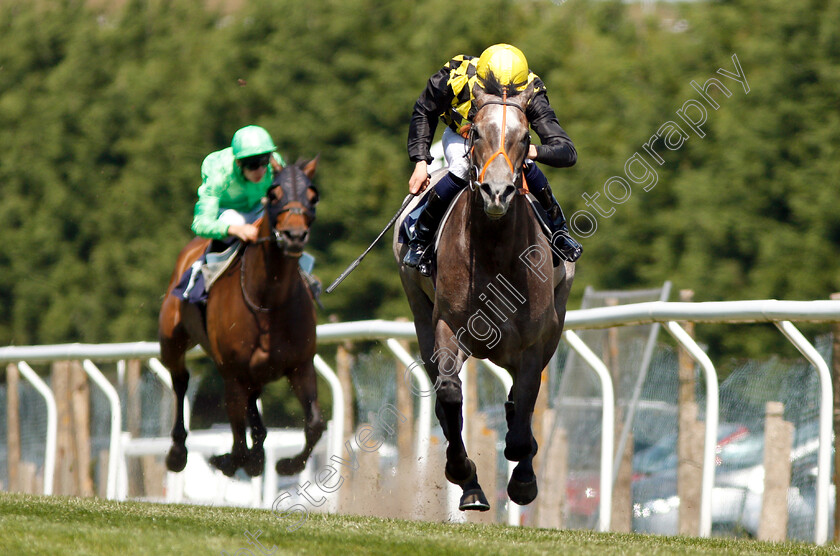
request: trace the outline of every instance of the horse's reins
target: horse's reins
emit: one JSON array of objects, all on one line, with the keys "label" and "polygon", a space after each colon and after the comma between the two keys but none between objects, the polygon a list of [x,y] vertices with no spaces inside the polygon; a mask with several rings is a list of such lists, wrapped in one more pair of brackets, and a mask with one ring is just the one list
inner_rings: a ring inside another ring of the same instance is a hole
[{"label": "horse's reins", "polygon": [[[504,158],[514,177],[516,173],[514,166],[505,149],[506,129],[506,122],[507,106],[513,106],[525,114],[524,108],[517,103],[507,103],[507,93],[503,92],[502,101],[490,100],[481,105],[481,109],[491,104],[503,105],[503,109],[501,129],[500,144],[499,149],[489,157],[483,166],[480,173],[477,173],[477,178],[480,182],[484,182],[484,176],[490,164],[500,155]],[[527,184],[523,175],[522,185],[521,189],[523,194],[528,192]],[[474,149],[474,145],[470,145],[470,153],[472,157]]]}]

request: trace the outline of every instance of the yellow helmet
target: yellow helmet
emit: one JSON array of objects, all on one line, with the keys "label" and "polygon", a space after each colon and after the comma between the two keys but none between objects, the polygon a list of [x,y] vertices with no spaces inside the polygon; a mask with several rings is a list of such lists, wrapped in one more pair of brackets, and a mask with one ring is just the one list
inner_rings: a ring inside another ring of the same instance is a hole
[{"label": "yellow helmet", "polygon": [[501,43],[488,47],[481,55],[477,63],[476,70],[477,75],[482,82],[492,75],[502,86],[511,87],[519,91],[526,89],[529,74],[528,63],[523,53],[517,48],[508,44]]}]

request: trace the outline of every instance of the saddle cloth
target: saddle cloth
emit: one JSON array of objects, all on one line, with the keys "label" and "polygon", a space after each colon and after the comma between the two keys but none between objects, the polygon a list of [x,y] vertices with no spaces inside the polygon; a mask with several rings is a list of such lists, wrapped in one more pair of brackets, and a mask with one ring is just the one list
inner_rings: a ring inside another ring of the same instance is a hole
[{"label": "saddle cloth", "polygon": [[190,303],[206,302],[210,287],[235,259],[242,246],[242,241],[236,240],[222,252],[208,252],[212,247],[212,242],[208,249],[182,275],[172,294]]}]

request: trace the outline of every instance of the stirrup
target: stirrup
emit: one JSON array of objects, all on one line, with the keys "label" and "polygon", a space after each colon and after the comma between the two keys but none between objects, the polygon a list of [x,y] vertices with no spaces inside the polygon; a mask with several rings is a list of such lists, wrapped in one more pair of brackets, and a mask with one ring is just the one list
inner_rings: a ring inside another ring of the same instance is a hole
[{"label": "stirrup", "polygon": [[418,272],[422,275],[426,277],[430,277],[432,273],[432,268],[433,264],[432,257],[427,255],[427,252],[431,249],[427,249],[421,256],[420,261],[416,267]]},{"label": "stirrup", "polygon": [[409,250],[406,254],[403,260],[403,264],[410,268],[415,268],[422,276],[431,276],[431,270],[432,262],[429,256],[429,250],[433,247],[430,245],[423,247],[413,247],[409,244]]},{"label": "stirrup", "polygon": [[417,268],[420,263],[421,263],[424,251],[424,248],[420,246],[413,246],[409,243],[409,249],[406,253],[403,259],[402,263],[406,266],[412,268]]},{"label": "stirrup", "polygon": [[556,250],[561,258],[569,262],[576,262],[582,254],[583,249],[580,243],[570,236],[569,232],[565,229],[561,229],[554,232],[551,239],[554,250]]}]

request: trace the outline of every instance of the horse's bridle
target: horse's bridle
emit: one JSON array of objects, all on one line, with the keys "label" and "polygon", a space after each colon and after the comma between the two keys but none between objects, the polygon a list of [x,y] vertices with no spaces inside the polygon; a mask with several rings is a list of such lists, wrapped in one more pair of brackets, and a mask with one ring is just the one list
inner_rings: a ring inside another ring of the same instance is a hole
[{"label": "horse's bridle", "polygon": [[[282,233],[273,225],[269,222],[270,235],[260,237],[251,243],[246,243],[241,256],[240,269],[240,285],[244,301],[253,311],[265,313],[270,312],[271,308],[261,306],[250,299],[245,286],[245,250],[252,244],[260,244],[274,240],[275,244],[281,251],[285,250],[287,242]],[[315,211],[314,206],[318,199],[318,191],[312,184],[306,189],[312,189],[315,193],[315,198],[311,201],[312,207],[307,207],[302,202],[279,199],[281,206],[278,210],[271,210],[269,200],[265,213],[265,217],[276,222],[280,215],[287,213],[307,216],[310,225],[315,219]]]},{"label": "horse's bridle", "polygon": [[[274,219],[287,212],[293,215],[304,215],[309,217],[310,224],[315,218],[315,210],[306,208],[302,203],[298,202],[298,206],[285,206],[273,214]],[[262,243],[274,240],[276,246],[282,250],[286,247],[286,240],[280,231],[279,232],[275,226],[270,226],[271,235],[258,238],[254,243]]]},{"label": "horse's bridle", "polygon": [[[506,118],[507,110],[503,109],[500,142],[499,149],[491,155],[479,172],[477,165],[473,163],[474,147],[474,125],[470,127],[469,143],[470,163],[470,188],[474,190],[483,182],[486,171],[490,164],[499,156],[503,156],[514,177],[515,182],[517,173],[512,162],[505,149],[506,129]],[[525,114],[525,109],[517,103],[511,103],[507,102],[507,96],[505,92],[500,100],[489,100],[483,103],[481,107],[477,110],[476,115],[487,106],[493,104],[505,107],[511,106],[516,108]]]}]

